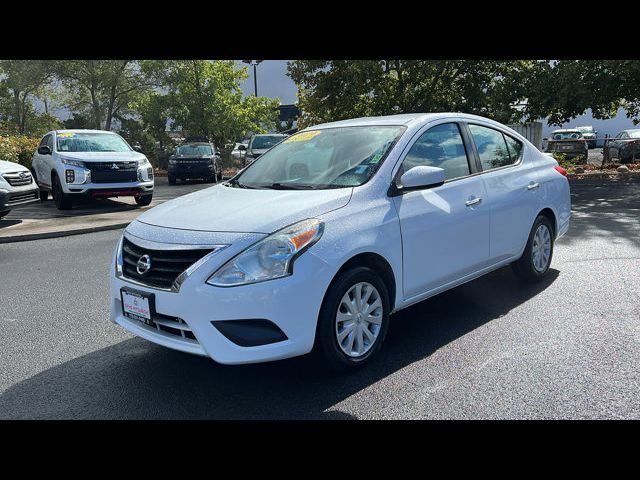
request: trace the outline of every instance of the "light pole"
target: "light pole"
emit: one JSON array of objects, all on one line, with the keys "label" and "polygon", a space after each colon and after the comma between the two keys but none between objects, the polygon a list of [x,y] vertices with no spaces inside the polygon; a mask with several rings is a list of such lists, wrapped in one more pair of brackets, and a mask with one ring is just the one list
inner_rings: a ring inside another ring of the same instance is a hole
[{"label": "light pole", "polygon": [[261,63],[264,60],[242,60],[242,62],[253,66],[254,78],[254,93],[257,98],[257,65]]}]

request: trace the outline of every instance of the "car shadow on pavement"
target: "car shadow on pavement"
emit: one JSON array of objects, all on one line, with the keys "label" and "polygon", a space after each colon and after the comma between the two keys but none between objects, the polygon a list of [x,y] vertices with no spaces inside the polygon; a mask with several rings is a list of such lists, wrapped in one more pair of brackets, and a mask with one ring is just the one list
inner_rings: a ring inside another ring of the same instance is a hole
[{"label": "car shadow on pavement", "polygon": [[22,223],[22,220],[2,219],[0,219],[0,229],[7,227],[13,226]]},{"label": "car shadow on pavement", "polygon": [[22,219],[34,220],[67,217],[78,217],[98,214],[103,213],[113,213],[137,209],[141,208],[131,200],[131,203],[127,203],[126,197],[119,199],[76,199],[72,209],[62,211],[57,209],[54,201],[50,199],[43,202],[36,202],[19,207],[13,210],[6,218],[13,220]]},{"label": "car shadow on pavement", "polygon": [[[240,366],[226,366],[217,364],[208,359],[163,348],[137,337],[74,359],[46,370],[7,389],[0,397],[0,418],[133,419],[337,419],[355,418],[336,405],[353,395],[405,367],[429,357],[432,353],[479,327],[498,318],[535,296],[554,282],[560,273],[552,269],[542,282],[534,285],[519,283],[509,268],[503,268],[474,281],[422,302],[394,315],[384,347],[378,356],[365,368],[342,375],[323,371],[309,356],[263,364]],[[430,368],[427,360],[423,368]]]}]

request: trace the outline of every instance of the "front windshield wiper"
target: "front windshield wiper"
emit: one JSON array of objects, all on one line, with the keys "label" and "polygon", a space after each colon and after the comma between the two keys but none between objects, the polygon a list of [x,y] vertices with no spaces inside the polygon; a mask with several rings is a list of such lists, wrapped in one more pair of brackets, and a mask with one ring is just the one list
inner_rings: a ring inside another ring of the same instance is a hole
[{"label": "front windshield wiper", "polygon": [[314,185],[310,185],[290,183],[285,183],[275,182],[277,183],[265,184],[259,184],[254,187],[257,188],[264,188],[278,190],[312,190],[316,188]]},{"label": "front windshield wiper", "polygon": [[256,187],[246,185],[246,184],[241,183],[235,178],[233,178],[228,181],[224,184],[234,187],[239,188],[247,188],[252,189]]}]

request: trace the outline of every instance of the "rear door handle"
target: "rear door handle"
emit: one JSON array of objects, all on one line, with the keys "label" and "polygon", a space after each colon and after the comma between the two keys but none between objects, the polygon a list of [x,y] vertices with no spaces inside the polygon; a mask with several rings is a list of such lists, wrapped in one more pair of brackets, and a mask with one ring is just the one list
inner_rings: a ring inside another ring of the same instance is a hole
[{"label": "rear door handle", "polygon": [[465,205],[469,207],[475,205],[480,204],[482,200],[482,198],[474,198],[465,202]]},{"label": "rear door handle", "polygon": [[539,183],[537,183],[531,182],[527,187],[528,190],[533,190],[539,188]]}]

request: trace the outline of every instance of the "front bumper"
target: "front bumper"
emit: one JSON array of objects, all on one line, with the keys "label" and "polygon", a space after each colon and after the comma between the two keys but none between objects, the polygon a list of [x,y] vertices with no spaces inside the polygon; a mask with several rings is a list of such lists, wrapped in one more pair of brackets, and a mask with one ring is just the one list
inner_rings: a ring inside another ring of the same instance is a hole
[{"label": "front bumper", "polygon": [[[225,364],[239,364],[271,361],[305,354],[311,351],[314,343],[317,320],[324,295],[332,277],[332,272],[328,265],[310,250],[296,260],[292,276],[250,285],[226,288],[211,286],[205,283],[210,274],[239,252],[233,245],[216,254],[193,272],[181,286],[178,293],[142,286],[115,275],[115,254],[112,269],[110,292],[110,315],[112,321],[136,335],[163,346],[186,352],[210,357],[217,362]],[[231,340],[213,323],[218,321],[241,322],[249,320],[266,320],[273,323],[287,339],[266,344],[243,346]],[[120,290],[124,287],[154,295],[158,320],[175,332],[147,325],[123,316]]]},{"label": "front bumper", "polygon": [[0,189],[0,212],[4,212],[11,209],[16,206],[25,204],[37,201],[39,198],[39,188],[34,184],[24,187],[16,187],[10,190]]},{"label": "front bumper", "polygon": [[168,170],[168,175],[179,178],[206,178],[214,175],[215,171],[213,164],[207,164],[201,165],[197,164],[191,165],[184,165],[179,164],[175,165],[169,165]]},{"label": "front bumper", "polygon": [[152,194],[154,189],[154,180],[149,181],[106,183],[68,184],[63,182],[63,189],[65,193],[90,197],[99,196],[107,197],[110,196],[134,196]]}]

